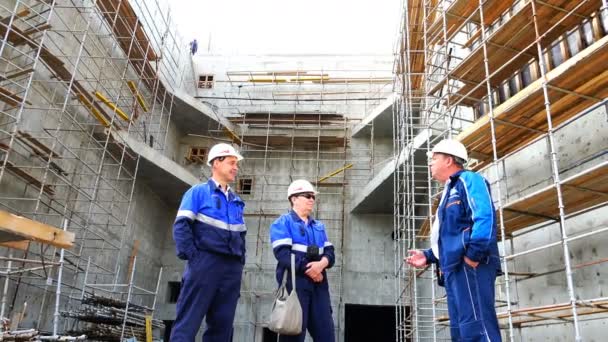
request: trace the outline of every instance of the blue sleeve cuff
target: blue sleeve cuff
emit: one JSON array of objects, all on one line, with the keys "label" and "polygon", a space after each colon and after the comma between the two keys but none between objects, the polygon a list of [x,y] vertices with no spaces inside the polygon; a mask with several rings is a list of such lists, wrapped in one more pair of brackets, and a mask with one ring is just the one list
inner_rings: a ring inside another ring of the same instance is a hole
[{"label": "blue sleeve cuff", "polygon": [[471,246],[468,247],[465,253],[465,256],[469,258],[471,260],[476,262],[480,262],[486,258],[487,257],[487,253],[482,251],[476,250],[475,248],[471,248]]},{"label": "blue sleeve cuff", "polygon": [[424,250],[423,251],[427,261],[427,265],[433,263],[438,263],[439,260],[435,257],[433,253],[431,248]]},{"label": "blue sleeve cuff", "polygon": [[173,227],[173,237],[175,242],[176,248],[176,253],[177,257],[183,260],[190,260],[196,255],[197,249],[194,243],[194,238],[191,229],[189,220],[185,217],[178,217]]},{"label": "blue sleeve cuff", "polygon": [[325,268],[328,269],[334,266],[335,262],[335,258],[334,247],[332,246],[328,247],[325,247],[324,253],[323,253],[322,257],[326,257],[328,260],[328,266]]}]

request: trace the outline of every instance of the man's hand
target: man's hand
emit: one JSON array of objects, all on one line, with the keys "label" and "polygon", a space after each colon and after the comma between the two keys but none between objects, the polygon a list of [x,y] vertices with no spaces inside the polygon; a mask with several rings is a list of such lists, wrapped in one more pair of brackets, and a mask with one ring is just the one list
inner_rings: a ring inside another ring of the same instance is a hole
[{"label": "man's hand", "polygon": [[427,265],[427,259],[422,250],[409,250],[408,252],[409,256],[404,259],[405,262],[412,266],[417,267],[422,267]]},{"label": "man's hand", "polygon": [[464,262],[468,265],[473,268],[477,268],[477,267],[479,264],[479,262],[474,261],[470,259],[466,256],[464,256]]},{"label": "man's hand", "polygon": [[324,269],[328,266],[329,262],[327,258],[323,257],[320,261],[314,262],[310,262],[306,265],[307,269],[304,273],[315,282],[319,282],[323,280],[323,276],[322,273]]}]

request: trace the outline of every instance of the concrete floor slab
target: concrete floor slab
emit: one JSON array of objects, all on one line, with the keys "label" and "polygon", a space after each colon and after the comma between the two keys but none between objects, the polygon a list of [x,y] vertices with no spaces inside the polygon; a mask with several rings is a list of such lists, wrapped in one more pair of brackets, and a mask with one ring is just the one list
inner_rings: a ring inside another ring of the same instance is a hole
[{"label": "concrete floor slab", "polygon": [[395,95],[393,93],[388,97],[358,124],[352,129],[352,136],[355,138],[369,137],[371,134],[371,124],[373,121],[374,133],[374,137],[392,137],[393,133],[393,119],[392,112],[393,104],[396,99]]},{"label": "concrete floor slab", "polygon": [[200,181],[194,175],[181,166],[145,144],[136,140],[123,131],[112,131],[111,134],[115,140],[123,142],[135,153],[141,156],[137,172],[137,179],[147,183],[156,194],[171,207],[175,207],[179,205],[182,195],[186,190]]},{"label": "concrete floor slab", "polygon": [[[351,203],[351,213],[393,213],[393,192],[394,194],[393,185],[394,184],[393,175],[396,167],[402,165],[407,159],[409,155],[401,155],[396,163],[394,159],[385,165],[376,175],[358,194]],[[425,144],[430,136],[430,130],[423,130],[416,136],[410,144],[415,149],[419,148]]]}]

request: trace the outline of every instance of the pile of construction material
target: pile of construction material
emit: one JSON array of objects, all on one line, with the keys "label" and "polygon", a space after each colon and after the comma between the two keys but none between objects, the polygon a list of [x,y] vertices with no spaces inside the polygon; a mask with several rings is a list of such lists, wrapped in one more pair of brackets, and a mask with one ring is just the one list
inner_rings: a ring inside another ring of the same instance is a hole
[{"label": "pile of construction material", "polygon": [[[126,338],[134,338],[140,341],[146,340],[146,318],[149,314],[149,310],[144,307],[131,303],[127,306],[126,302],[118,299],[100,296],[92,294],[86,294],[81,301],[83,305],[79,310],[61,312],[61,316],[72,318],[84,323],[77,329],[68,331],[69,334],[76,335],[84,335],[88,336],[88,340],[97,341],[120,341]],[[150,319],[150,324],[152,328],[164,328],[164,324],[161,320]]]}]

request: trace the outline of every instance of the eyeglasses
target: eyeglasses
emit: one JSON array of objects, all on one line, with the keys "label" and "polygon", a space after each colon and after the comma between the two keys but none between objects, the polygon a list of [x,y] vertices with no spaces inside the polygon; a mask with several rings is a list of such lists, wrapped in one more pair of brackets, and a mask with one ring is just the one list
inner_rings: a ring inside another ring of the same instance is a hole
[{"label": "eyeglasses", "polygon": [[304,197],[308,199],[312,199],[314,200],[316,199],[314,194],[310,193],[306,193],[302,194],[299,194],[298,197]]}]

